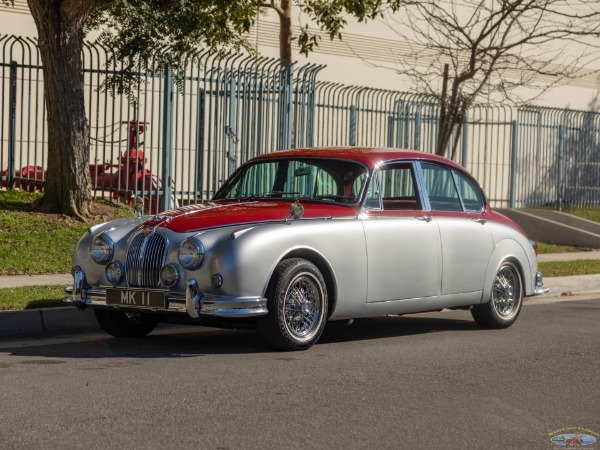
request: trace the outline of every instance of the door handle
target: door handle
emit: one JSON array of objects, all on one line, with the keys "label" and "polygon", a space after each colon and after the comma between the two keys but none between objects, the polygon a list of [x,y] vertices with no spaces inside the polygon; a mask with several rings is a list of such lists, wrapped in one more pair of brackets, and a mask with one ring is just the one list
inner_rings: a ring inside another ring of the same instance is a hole
[{"label": "door handle", "polygon": [[432,218],[431,216],[416,216],[415,219],[422,221],[429,222],[433,219]]},{"label": "door handle", "polygon": [[483,225],[483,224],[487,223],[487,220],[483,218],[472,218],[471,220],[475,222]]}]

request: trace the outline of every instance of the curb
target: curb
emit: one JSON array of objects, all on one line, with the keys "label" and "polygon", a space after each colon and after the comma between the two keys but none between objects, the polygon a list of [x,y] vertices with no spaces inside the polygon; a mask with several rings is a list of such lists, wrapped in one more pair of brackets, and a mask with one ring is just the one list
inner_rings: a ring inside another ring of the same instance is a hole
[{"label": "curb", "polygon": [[19,338],[28,338],[45,337],[55,335],[73,333],[86,333],[100,331],[100,328],[91,309],[81,310],[72,306],[65,307],[45,308],[22,311],[4,311],[0,313],[0,339]]}]

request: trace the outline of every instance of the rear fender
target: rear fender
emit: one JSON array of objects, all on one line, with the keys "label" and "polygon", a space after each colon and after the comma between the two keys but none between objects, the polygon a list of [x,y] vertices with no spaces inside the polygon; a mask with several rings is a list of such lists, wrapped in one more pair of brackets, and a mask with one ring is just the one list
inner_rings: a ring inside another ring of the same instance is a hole
[{"label": "rear fender", "polygon": [[530,261],[525,250],[518,242],[512,239],[504,239],[498,243],[491,256],[488,265],[483,286],[482,303],[487,303],[491,298],[493,284],[495,276],[500,266],[504,261],[511,260],[516,264],[521,273],[523,284],[525,291],[525,296],[532,295],[534,287],[533,282],[533,275]]}]

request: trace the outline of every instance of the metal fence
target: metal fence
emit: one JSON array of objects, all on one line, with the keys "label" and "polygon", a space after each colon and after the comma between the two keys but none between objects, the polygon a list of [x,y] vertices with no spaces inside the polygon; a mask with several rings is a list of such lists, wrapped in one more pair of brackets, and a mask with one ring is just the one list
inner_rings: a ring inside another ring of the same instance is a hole
[{"label": "metal fence", "polygon": [[[517,109],[504,106],[476,105],[467,112],[455,155],[448,155],[471,171],[485,189],[493,206],[516,208],[562,207],[567,206],[600,207],[600,112],[526,106]],[[315,132],[316,145],[347,145],[384,146],[413,149],[428,152],[435,150],[439,119],[439,104],[435,97],[424,95],[323,82],[316,82],[316,121],[324,126]]]},{"label": "metal fence", "polygon": [[[143,194],[151,211],[161,209],[161,198],[175,198],[178,203],[193,203],[209,199],[221,183],[239,164],[256,155],[285,148],[339,145],[386,146],[432,151],[435,146],[439,117],[438,103],[435,97],[316,80],[324,66],[308,65],[282,72],[278,60],[237,54],[221,57],[205,51],[190,56],[178,87],[172,73],[138,73],[142,81],[135,91],[136,103],[121,95],[113,96],[98,89],[106,77],[122,67],[106,67],[110,50],[88,43],[83,52],[86,105],[90,127],[90,171],[94,184],[94,194],[118,201],[130,201],[132,195]],[[454,159],[469,169],[485,188],[493,205],[507,207],[576,206],[600,206],[600,113],[532,107],[516,109],[506,107],[478,105],[469,111]],[[42,189],[47,158],[43,78],[36,41],[14,36],[0,36],[2,55],[0,59],[0,163],[4,185],[33,189]],[[130,146],[138,156],[138,145],[143,153],[140,158],[128,158]]]}]

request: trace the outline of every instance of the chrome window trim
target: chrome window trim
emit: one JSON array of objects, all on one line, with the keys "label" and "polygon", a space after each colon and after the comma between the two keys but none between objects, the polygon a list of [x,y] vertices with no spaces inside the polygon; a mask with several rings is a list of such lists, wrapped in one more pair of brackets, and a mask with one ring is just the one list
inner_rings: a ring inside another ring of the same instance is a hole
[{"label": "chrome window trim", "polygon": [[[368,183],[365,187],[365,194],[361,204],[361,210],[374,211],[382,211],[384,210],[380,184],[381,182],[380,172],[384,166],[399,164],[405,164],[411,168],[411,172],[413,176],[413,180],[415,184],[416,193],[421,205],[421,209],[417,211],[430,211],[430,206],[428,197],[424,195],[421,188],[425,185],[418,165],[418,161],[409,159],[401,159],[397,160],[386,161],[376,166],[373,170],[369,177]],[[379,202],[379,206],[378,208],[366,206],[367,196],[370,186],[374,181],[378,184],[377,189]]]},{"label": "chrome window trim", "polygon": [[[482,190],[478,184],[473,182],[474,181],[464,174],[454,169],[450,172],[452,172],[453,177],[463,209],[463,212],[467,213],[478,214],[484,214],[486,207],[486,198]],[[455,177],[461,177],[468,182],[471,187],[478,192],[481,199],[482,204],[482,208],[479,210],[468,210],[465,206],[463,198],[460,190],[458,187],[458,181]]]},{"label": "chrome window trim", "polygon": [[[486,210],[486,206],[488,202],[487,197],[478,183],[470,176],[466,173],[439,163],[436,161],[425,161],[426,164],[437,166],[450,171],[452,180],[462,207],[462,213],[473,214],[484,214]],[[471,210],[467,210],[456,179],[457,176],[462,176],[467,180],[471,181],[471,185],[480,195],[482,202],[482,209],[478,211]],[[419,181],[422,193],[427,199],[427,211],[432,211],[428,193],[423,173],[423,169],[421,165],[422,161],[415,161],[418,168],[418,181]]]}]

